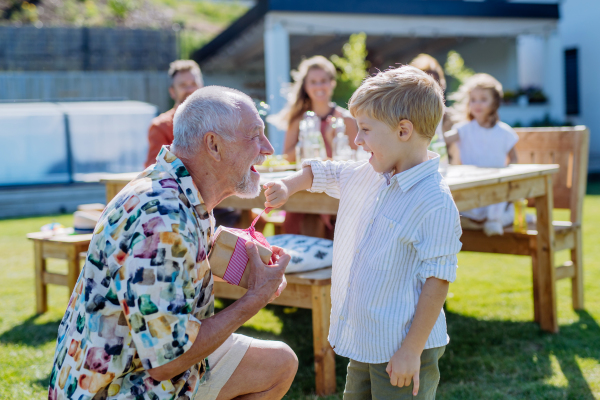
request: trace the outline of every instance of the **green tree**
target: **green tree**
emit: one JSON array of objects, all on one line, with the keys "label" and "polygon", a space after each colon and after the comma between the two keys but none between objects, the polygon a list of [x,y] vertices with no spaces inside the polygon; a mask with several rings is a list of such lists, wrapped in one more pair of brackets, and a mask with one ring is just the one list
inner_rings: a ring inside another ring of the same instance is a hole
[{"label": "green tree", "polygon": [[341,57],[335,54],[329,58],[339,71],[337,81],[337,85],[333,95],[333,100],[340,105],[345,106],[352,95],[362,82],[367,75],[367,70],[370,64],[366,60],[367,53],[366,44],[366,33],[351,34],[348,42],[343,46],[342,51],[343,56]]},{"label": "green tree", "polygon": [[473,70],[465,66],[464,60],[458,52],[451,50],[448,54],[446,63],[444,67],[446,75],[452,77],[448,85],[447,91],[450,93],[457,91],[460,86],[470,77],[475,73]]}]

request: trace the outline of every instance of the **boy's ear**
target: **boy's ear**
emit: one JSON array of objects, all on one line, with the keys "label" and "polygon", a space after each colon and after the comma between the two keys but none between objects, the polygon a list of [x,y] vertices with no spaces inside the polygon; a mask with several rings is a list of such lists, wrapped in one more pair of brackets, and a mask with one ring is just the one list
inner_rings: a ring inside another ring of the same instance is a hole
[{"label": "boy's ear", "polygon": [[408,119],[404,119],[400,121],[400,122],[397,129],[398,135],[400,140],[405,142],[409,140],[412,135],[414,131],[414,127],[411,121],[407,120]]},{"label": "boy's ear", "polygon": [[210,157],[211,157],[216,161],[221,161],[222,155],[221,157],[222,147],[222,138],[214,132],[206,132],[203,138],[207,151]]}]

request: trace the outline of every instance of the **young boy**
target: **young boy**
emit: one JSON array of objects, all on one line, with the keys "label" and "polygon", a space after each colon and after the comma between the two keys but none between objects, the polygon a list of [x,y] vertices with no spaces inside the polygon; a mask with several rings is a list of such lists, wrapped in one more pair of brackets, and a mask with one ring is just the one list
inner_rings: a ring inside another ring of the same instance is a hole
[{"label": "young boy", "polygon": [[443,94],[438,84],[427,74],[413,67],[404,66],[380,73],[365,80],[349,101],[349,109],[360,127],[355,143],[371,154],[370,160],[357,162],[305,161],[301,171],[279,182],[265,184],[266,207],[281,207],[293,193],[303,190],[325,193],[340,200],[334,243],[329,342],[337,354],[350,358],[344,395],[344,399],[434,399],[440,376],[438,362],[449,340],[442,308],[450,282],[455,281],[461,232],[459,216],[448,187],[438,172],[439,156],[426,150],[443,113]]}]

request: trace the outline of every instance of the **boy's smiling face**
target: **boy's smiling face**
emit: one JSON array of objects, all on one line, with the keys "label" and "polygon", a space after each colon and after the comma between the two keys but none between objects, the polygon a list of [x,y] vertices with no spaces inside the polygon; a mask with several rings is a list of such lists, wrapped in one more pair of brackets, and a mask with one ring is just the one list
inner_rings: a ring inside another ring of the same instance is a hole
[{"label": "boy's smiling face", "polygon": [[362,148],[371,154],[369,162],[373,167],[376,172],[381,173],[387,172],[392,170],[398,161],[398,152],[395,150],[398,144],[399,140],[397,136],[397,132],[393,131],[388,125],[383,122],[370,117],[365,112],[360,112],[356,119],[359,131],[355,139],[355,145],[364,147]]},{"label": "boy's smiling face", "polygon": [[362,148],[371,154],[369,162],[377,173],[382,173],[389,172],[393,170],[397,173],[401,172],[427,159],[427,148],[429,141],[414,131],[413,125],[410,121],[405,119],[401,120],[397,128],[393,129],[385,123],[369,116],[363,112],[357,112],[356,119],[359,131],[355,139],[355,145],[364,147]]}]

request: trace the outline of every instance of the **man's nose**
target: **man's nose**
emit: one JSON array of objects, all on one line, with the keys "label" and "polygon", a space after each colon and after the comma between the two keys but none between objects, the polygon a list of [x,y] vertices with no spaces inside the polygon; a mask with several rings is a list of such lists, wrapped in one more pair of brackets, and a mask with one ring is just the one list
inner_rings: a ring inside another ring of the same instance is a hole
[{"label": "man's nose", "polygon": [[261,145],[261,154],[268,155],[270,155],[274,154],[274,149],[267,137],[263,134],[262,136]]}]

